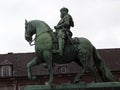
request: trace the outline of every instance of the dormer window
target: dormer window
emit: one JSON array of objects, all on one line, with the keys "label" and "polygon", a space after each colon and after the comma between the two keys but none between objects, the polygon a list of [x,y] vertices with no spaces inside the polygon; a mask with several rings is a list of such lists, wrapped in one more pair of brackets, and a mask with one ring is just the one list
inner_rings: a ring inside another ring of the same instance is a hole
[{"label": "dormer window", "polygon": [[6,60],[4,61],[0,64],[1,76],[6,77],[7,76],[11,76],[12,75],[13,67],[12,63],[10,61]]},{"label": "dormer window", "polygon": [[1,69],[1,76],[11,76],[12,74],[12,70],[11,66],[2,66]]},{"label": "dormer window", "polygon": [[67,71],[67,66],[62,66],[60,70],[61,73],[66,73]]},{"label": "dormer window", "polygon": [[60,65],[59,68],[58,68],[60,73],[67,73],[68,72],[67,65]]}]

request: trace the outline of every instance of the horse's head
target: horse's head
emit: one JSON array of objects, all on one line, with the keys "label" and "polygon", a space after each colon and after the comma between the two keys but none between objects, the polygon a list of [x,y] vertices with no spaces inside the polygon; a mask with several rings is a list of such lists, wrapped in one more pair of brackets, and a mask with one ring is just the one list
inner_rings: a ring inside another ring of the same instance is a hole
[{"label": "horse's head", "polygon": [[35,34],[35,29],[32,23],[27,21],[26,19],[25,22],[25,39],[29,42],[33,41],[32,40],[32,35]]}]

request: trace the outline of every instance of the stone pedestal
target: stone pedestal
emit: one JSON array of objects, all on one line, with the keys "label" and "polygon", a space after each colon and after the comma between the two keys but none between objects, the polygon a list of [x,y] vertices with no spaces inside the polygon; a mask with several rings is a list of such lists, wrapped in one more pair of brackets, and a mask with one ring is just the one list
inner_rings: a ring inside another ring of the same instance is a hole
[{"label": "stone pedestal", "polygon": [[25,86],[27,87],[23,90],[120,90],[120,82],[103,82],[99,83],[88,83],[74,84],[69,84],[59,85],[55,85],[49,86],[51,85],[31,85]]}]

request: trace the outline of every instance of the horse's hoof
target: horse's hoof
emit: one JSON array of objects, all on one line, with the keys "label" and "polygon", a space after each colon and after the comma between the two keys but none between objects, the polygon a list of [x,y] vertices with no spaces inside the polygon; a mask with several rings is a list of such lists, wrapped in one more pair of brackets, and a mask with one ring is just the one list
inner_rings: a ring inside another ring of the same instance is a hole
[{"label": "horse's hoof", "polygon": [[76,83],[74,84],[81,82],[78,80],[76,80],[72,83]]},{"label": "horse's hoof", "polygon": [[44,82],[46,83],[44,84],[48,86],[50,84],[48,82]]},{"label": "horse's hoof", "polygon": [[53,85],[53,83],[48,81],[49,82],[45,82],[45,85]]},{"label": "horse's hoof", "polygon": [[81,82],[81,79],[76,79],[78,78],[74,79],[73,83],[76,83],[74,84]]},{"label": "horse's hoof", "polygon": [[53,84],[49,82],[45,82],[45,85],[50,86],[48,85],[52,85]]},{"label": "horse's hoof", "polygon": [[81,79],[77,79],[76,81],[75,79],[73,83],[76,84],[83,84],[84,83]]}]

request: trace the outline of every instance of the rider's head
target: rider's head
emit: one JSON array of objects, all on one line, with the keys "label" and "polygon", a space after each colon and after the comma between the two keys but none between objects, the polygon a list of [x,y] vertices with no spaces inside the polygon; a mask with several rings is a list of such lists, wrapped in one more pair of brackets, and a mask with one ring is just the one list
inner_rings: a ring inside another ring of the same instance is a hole
[{"label": "rider's head", "polygon": [[61,14],[61,18],[63,18],[67,13],[68,15],[68,11],[70,11],[66,8],[64,7],[60,9]]}]

